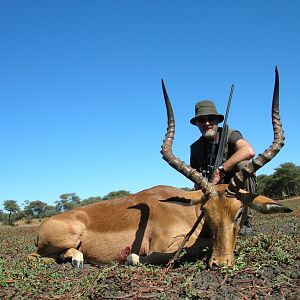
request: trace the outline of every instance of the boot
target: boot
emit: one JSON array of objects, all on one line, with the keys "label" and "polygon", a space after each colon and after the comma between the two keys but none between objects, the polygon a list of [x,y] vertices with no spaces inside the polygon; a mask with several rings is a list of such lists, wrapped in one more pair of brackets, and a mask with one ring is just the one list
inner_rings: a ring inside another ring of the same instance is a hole
[{"label": "boot", "polygon": [[250,220],[245,220],[241,226],[240,230],[240,234],[243,236],[256,236],[257,234],[256,232],[253,228],[250,222]]}]

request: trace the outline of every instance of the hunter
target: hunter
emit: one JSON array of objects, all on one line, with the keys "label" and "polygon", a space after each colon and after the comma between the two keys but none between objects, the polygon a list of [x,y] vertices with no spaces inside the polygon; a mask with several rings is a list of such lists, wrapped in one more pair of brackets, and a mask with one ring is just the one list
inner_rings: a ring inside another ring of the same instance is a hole
[{"label": "hunter", "polygon": [[[243,168],[247,162],[255,156],[255,151],[249,142],[245,140],[240,132],[234,129],[228,129],[227,136],[225,143],[223,155],[223,163],[214,170],[213,167],[214,166],[218,150],[219,143],[222,132],[222,128],[217,125],[224,121],[224,116],[218,113],[214,102],[209,100],[203,100],[195,104],[195,115],[190,121],[191,124],[197,126],[201,133],[201,137],[190,146],[190,163],[191,167],[202,173],[213,185],[220,183],[228,183],[235,173]],[[244,209],[241,225],[241,234],[250,236],[255,234],[250,222],[252,217],[250,209]],[[256,193],[256,177],[254,173],[250,178],[245,181],[243,189],[251,193]],[[198,189],[196,185],[194,189]]]}]

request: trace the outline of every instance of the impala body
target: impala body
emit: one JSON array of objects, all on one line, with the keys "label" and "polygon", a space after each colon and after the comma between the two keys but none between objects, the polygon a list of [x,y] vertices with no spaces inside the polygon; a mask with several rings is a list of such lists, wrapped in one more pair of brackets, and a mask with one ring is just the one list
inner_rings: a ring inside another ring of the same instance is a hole
[{"label": "impala body", "polygon": [[279,115],[279,85],[278,72],[276,67],[276,74],[272,108],[272,117],[274,136],[272,145],[263,153],[254,159],[241,171],[236,174],[229,184],[213,186],[201,174],[174,156],[172,152],[172,143],[174,138],[175,128],[173,111],[164,84],[163,89],[168,116],[168,126],[166,136],[162,148],[162,156],[171,166],[198,185],[201,190],[197,191],[185,191],[177,188],[166,186],[157,186],[123,198],[105,201],[80,207],[58,215],[53,216],[43,221],[39,229],[37,244],[37,254],[46,257],[52,257],[56,259],[70,259],[74,267],[82,267],[84,261],[96,264],[108,263],[114,261],[135,263],[165,263],[170,260],[187,234],[203,212],[204,216],[186,244],[186,257],[195,258],[200,256],[203,249],[208,246],[211,254],[209,262],[210,268],[216,268],[222,265],[232,266],[233,262],[233,254],[238,233],[243,209],[247,206],[261,213],[275,213],[290,212],[291,210],[264,196],[249,193],[241,189],[244,180],[275,156],[283,145],[284,137]]}]

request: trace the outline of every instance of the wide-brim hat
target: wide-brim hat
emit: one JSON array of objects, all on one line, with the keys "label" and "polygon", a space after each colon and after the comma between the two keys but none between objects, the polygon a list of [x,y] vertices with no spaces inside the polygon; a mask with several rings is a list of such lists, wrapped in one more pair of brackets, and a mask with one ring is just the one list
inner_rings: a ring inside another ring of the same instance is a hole
[{"label": "wide-brim hat", "polygon": [[196,119],[199,117],[203,116],[214,115],[217,117],[218,121],[218,123],[222,122],[224,120],[224,116],[218,113],[215,105],[213,101],[209,100],[203,100],[195,104],[195,117],[193,117],[190,121],[191,124],[196,125]]}]

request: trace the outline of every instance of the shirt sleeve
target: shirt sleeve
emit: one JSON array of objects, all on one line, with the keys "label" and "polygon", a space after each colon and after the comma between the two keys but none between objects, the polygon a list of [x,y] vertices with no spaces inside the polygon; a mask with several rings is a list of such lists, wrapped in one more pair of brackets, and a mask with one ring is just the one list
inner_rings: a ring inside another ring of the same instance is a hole
[{"label": "shirt sleeve", "polygon": [[230,135],[228,138],[228,144],[237,144],[235,143],[239,140],[244,138],[243,137],[241,133],[239,131],[235,130],[234,130]]}]

